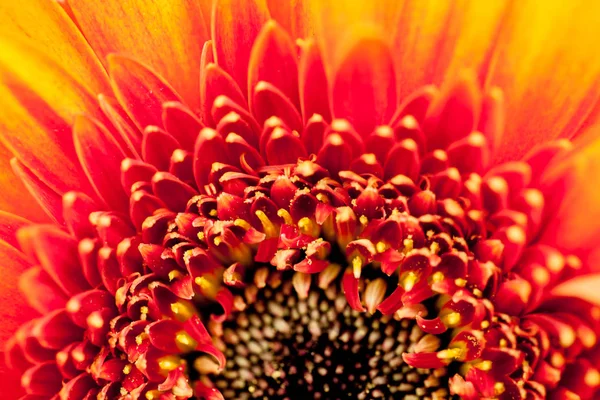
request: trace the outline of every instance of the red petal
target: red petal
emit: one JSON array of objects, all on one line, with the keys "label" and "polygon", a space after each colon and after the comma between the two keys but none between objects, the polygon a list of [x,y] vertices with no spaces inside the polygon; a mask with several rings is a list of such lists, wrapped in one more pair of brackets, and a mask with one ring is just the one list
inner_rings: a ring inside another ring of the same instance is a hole
[{"label": "red petal", "polygon": [[175,138],[163,130],[155,126],[148,126],[144,131],[142,146],[142,154],[144,161],[155,166],[159,171],[166,171],[169,169],[171,157],[173,152],[181,146],[179,144]]},{"label": "red petal", "polygon": [[259,81],[253,89],[252,105],[252,109],[258,123],[263,125],[266,120],[273,116],[277,116],[288,126],[292,129],[300,132],[303,126],[301,117],[296,108],[296,107],[286,95],[270,83],[263,81]]},{"label": "red petal", "polygon": [[299,70],[300,99],[303,118],[306,123],[316,114],[320,115],[324,121],[331,121],[331,108],[329,102],[329,98],[326,94],[326,88],[328,88],[328,84],[320,51],[313,40],[309,39],[302,43]]},{"label": "red petal", "polygon": [[165,202],[168,208],[173,211],[180,212],[185,211],[187,203],[194,196],[198,193],[190,186],[184,183],[171,174],[164,172],[157,172],[152,179],[152,185],[155,195]]},{"label": "red petal", "polygon": [[[248,90],[250,94],[260,81],[265,81],[270,83],[284,94],[296,108],[299,108],[298,85],[298,64],[297,60],[296,49],[290,37],[274,20],[270,20],[265,24],[257,37],[252,49],[249,62],[248,79]],[[254,108],[253,103],[250,107]],[[253,99],[250,96],[252,104]]]},{"label": "red petal", "polygon": [[113,209],[126,212],[128,199],[124,192],[119,188],[115,188],[114,183],[118,181],[120,174],[120,163],[125,158],[125,154],[107,130],[99,122],[83,116],[76,119],[73,129],[73,139],[79,160],[88,178],[99,196]]},{"label": "red petal", "polygon": [[63,222],[61,208],[62,199],[60,195],[43,182],[30,170],[23,164],[15,158],[13,158],[10,163],[13,171],[22,182],[33,197],[52,220],[60,224]]},{"label": "red petal", "polygon": [[363,312],[367,310],[362,306],[360,299],[359,291],[359,287],[360,279],[355,278],[353,272],[350,267],[343,275],[342,283],[342,287],[346,298],[351,308],[358,311]]},{"label": "red petal", "polygon": [[32,267],[22,274],[18,283],[19,288],[26,298],[28,303],[39,312],[44,314],[65,306],[68,298],[60,288],[54,282],[48,274],[39,267]]},{"label": "red petal", "polygon": [[333,113],[336,118],[346,118],[363,137],[372,132],[375,126],[387,123],[391,118],[397,104],[396,89],[396,80],[393,62],[390,50],[383,40],[376,38],[362,38],[354,41],[334,73],[333,89]]},{"label": "red petal", "polygon": [[200,133],[196,141],[194,153],[194,175],[197,187],[203,192],[205,191],[204,187],[209,183],[209,176],[214,162],[222,161],[226,161],[226,154],[225,143],[222,137],[214,130],[209,128],[205,128]]},{"label": "red petal", "polygon": [[254,0],[218,0],[214,2],[212,20],[212,37],[214,49],[214,56],[216,63],[231,75],[240,88],[246,88],[248,83],[247,76],[251,50],[260,30],[269,17],[268,9],[262,1]]},{"label": "red petal", "polygon": [[111,77],[111,84],[118,100],[128,113],[140,131],[149,125],[162,126],[162,104],[168,101],[182,101],[175,91],[161,78],[144,65],[128,57],[111,54],[107,56],[109,73]]},{"label": "red petal", "polygon": [[[240,88],[230,75],[217,65],[210,62],[203,71],[202,79],[200,89],[203,108],[203,118],[205,123],[213,127],[219,121],[214,121],[211,114],[213,105],[216,98],[222,95],[226,96],[243,108],[248,109],[248,105],[244,94]],[[245,90],[246,84],[243,85]]]},{"label": "red petal", "polygon": [[23,228],[19,233],[19,241],[24,248],[30,248],[34,253],[41,266],[64,291],[71,295],[75,294],[90,288],[89,284],[83,275],[79,262],[77,248],[77,242],[69,235],[52,226],[39,225]]},{"label": "red petal", "polygon": [[171,135],[181,144],[183,148],[190,151],[193,150],[196,138],[200,131],[204,126],[196,116],[183,104],[176,102],[168,102],[163,104],[163,109],[162,118],[163,124],[167,132]]},{"label": "red petal", "polygon": [[476,126],[480,110],[481,104],[480,92],[474,77],[470,75],[462,75],[455,82],[449,83],[446,87],[442,88],[441,93],[432,103],[427,113],[424,125],[424,130],[427,136],[428,150],[439,149],[445,149],[453,142],[463,138],[469,134]]}]

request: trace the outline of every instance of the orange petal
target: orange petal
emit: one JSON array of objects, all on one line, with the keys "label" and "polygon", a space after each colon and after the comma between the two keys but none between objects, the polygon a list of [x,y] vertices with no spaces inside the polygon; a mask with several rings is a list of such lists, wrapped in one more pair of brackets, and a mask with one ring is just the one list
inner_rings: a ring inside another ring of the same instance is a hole
[{"label": "orange petal", "polygon": [[231,75],[240,88],[246,88],[248,84],[247,75],[251,50],[255,40],[263,25],[269,19],[269,12],[264,0],[215,0],[213,9],[212,22],[212,37],[215,62]]},{"label": "orange petal", "polygon": [[598,248],[598,238],[600,234],[600,191],[594,180],[600,175],[600,138],[586,143],[576,143],[575,147],[569,154],[551,162],[540,179],[542,189],[549,203],[545,212],[548,220],[540,241],[551,245],[568,254],[575,254],[582,259],[584,266],[596,271],[600,270],[600,248]]},{"label": "orange petal", "polygon": [[151,125],[162,126],[162,104],[168,101],[181,101],[178,94],[160,77],[144,65],[128,57],[112,54],[108,56],[109,71],[113,88],[118,100],[126,110],[141,132],[146,126]]},{"label": "orange petal", "polygon": [[274,21],[270,19],[264,26],[260,32],[252,49],[249,62],[248,73],[248,89],[249,97],[252,101],[252,91],[256,86],[259,81],[265,81],[271,83],[284,94],[288,97],[291,102],[299,109],[298,84],[298,71],[297,52],[293,42],[289,35]]},{"label": "orange petal", "polygon": [[391,118],[396,108],[397,103],[396,88],[396,78],[390,49],[380,38],[363,36],[359,38],[350,45],[347,52],[341,61],[334,74],[332,90],[333,102],[333,113],[335,118],[346,118],[361,135],[367,135],[371,133],[376,125],[387,123]]},{"label": "orange petal", "polygon": [[214,121],[211,115],[212,107],[216,98],[221,95],[225,95],[240,106],[246,109],[248,108],[244,93],[230,75],[217,65],[213,63],[209,63],[203,71],[200,89],[201,93],[204,123],[213,126],[219,121]]},{"label": "orange petal", "polygon": [[37,0],[29,0],[25,2],[17,2],[5,1],[0,4],[0,13],[3,17],[3,21],[0,25],[0,36],[18,35],[25,45],[34,46],[54,61],[64,67],[68,67],[69,73],[77,82],[95,94],[109,89],[107,74],[85,38],[63,9],[55,1]]},{"label": "orange petal", "polygon": [[301,53],[299,71],[299,79],[301,108],[305,124],[315,114],[319,114],[327,122],[331,121],[331,115],[329,99],[325,91],[328,86],[327,78],[325,73],[324,66],[320,51],[314,41],[309,39],[303,42],[301,46]]},{"label": "orange petal", "polygon": [[303,38],[314,35],[313,21],[310,15],[310,5],[308,1],[297,0],[293,1],[266,0],[272,18],[278,22],[293,38]]},{"label": "orange petal", "polygon": [[[202,2],[182,0],[108,0],[100,2],[91,7],[88,1],[80,0],[69,0],[70,6],[83,33],[98,55],[104,59],[111,53],[121,53],[126,54],[150,66],[168,81],[195,110],[199,107],[198,89],[199,85],[199,64],[202,45],[209,35],[208,27],[204,22]],[[105,60],[105,66],[109,67],[109,62]]]},{"label": "orange petal", "polygon": [[18,242],[16,236],[17,231],[21,228],[32,224],[32,222],[19,216],[4,211],[0,211],[0,240],[7,242],[10,245],[16,248],[19,248]]},{"label": "orange petal", "polygon": [[61,195],[55,191],[39,179],[35,174],[16,158],[12,158],[10,162],[13,172],[18,178],[29,192],[32,197],[37,201],[39,205],[52,220],[60,224],[63,224],[62,209],[62,202]]},{"label": "orange petal", "polygon": [[0,304],[2,304],[2,318],[0,324],[0,348],[4,349],[4,344],[20,325],[36,316],[36,312],[26,304],[25,299],[19,291],[18,286],[19,276],[29,268],[30,264],[26,257],[20,252],[5,242],[0,240],[0,261],[2,278],[0,281]]},{"label": "orange petal", "polygon": [[600,10],[600,3],[582,0],[566,2],[540,2],[532,0],[518,2],[508,15],[498,38],[497,45],[492,55],[487,85],[496,85],[504,91],[509,119],[504,136],[497,150],[496,161],[514,159],[524,155],[534,144],[560,137],[571,137],[591,111],[600,94],[600,53],[589,50],[596,47],[596,38],[600,36],[600,25],[597,20]]},{"label": "orange petal", "polygon": [[553,288],[552,295],[559,296],[576,297],[587,301],[600,307],[600,291],[597,289],[600,288],[600,274],[589,274],[587,275],[579,276],[569,280]]},{"label": "orange petal", "polygon": [[430,105],[426,115],[423,128],[426,135],[429,149],[446,149],[450,144],[467,136],[476,127],[481,107],[481,94],[473,75],[465,73],[458,76],[455,80],[451,81],[441,88],[440,95],[435,98]]},{"label": "orange petal", "polygon": [[46,213],[40,207],[36,201],[27,191],[20,179],[15,175],[10,166],[10,160],[13,156],[4,146],[0,145],[0,181],[0,186],[7,189],[0,191],[0,210],[15,214],[26,218],[35,222],[48,222],[50,221]]},{"label": "orange petal", "polygon": [[102,121],[106,120],[99,110],[95,96],[78,83],[72,75],[38,51],[16,40],[0,41],[0,108],[2,112],[0,119],[0,136],[7,148],[14,154],[46,184],[59,193],[74,189],[89,193],[91,188],[79,167],[70,136],[71,125],[75,115],[82,113],[88,113],[95,116]]},{"label": "orange petal", "polygon": [[114,184],[120,180],[120,163],[127,156],[102,124],[88,117],[81,116],[76,119],[73,129],[73,138],[75,146],[81,165],[97,193],[112,209],[126,213],[128,209],[129,199],[120,186]]}]

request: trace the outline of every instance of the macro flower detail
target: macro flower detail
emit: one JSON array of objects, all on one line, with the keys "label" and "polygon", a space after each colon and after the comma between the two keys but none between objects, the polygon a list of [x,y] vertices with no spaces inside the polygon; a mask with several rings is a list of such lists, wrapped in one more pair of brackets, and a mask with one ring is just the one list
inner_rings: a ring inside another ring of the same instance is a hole
[{"label": "macro flower detail", "polygon": [[[520,141],[514,131],[529,126],[513,101],[512,80],[485,78],[503,59],[503,44],[521,15],[515,10],[496,10],[499,19],[488,51],[472,49],[478,65],[462,64],[463,52],[456,50],[458,66],[442,77],[403,63],[395,39],[358,22],[369,7],[346,10],[349,17],[332,5],[224,0],[189,2],[106,1],[92,14],[81,1],[30,1],[24,7],[6,6],[15,30],[0,42],[2,144],[10,151],[11,170],[47,215],[41,218],[30,204],[0,212],[0,258],[15,271],[22,271],[16,285],[36,315],[23,306],[22,324],[5,343],[5,362],[20,379],[21,399],[265,399],[594,399],[600,396],[600,312],[593,252],[598,243],[581,212],[600,209],[580,171],[596,169],[594,125],[597,98],[582,95],[582,102],[562,109],[572,119],[549,119],[559,132]],[[406,5],[398,20],[406,23],[420,13]]]}]

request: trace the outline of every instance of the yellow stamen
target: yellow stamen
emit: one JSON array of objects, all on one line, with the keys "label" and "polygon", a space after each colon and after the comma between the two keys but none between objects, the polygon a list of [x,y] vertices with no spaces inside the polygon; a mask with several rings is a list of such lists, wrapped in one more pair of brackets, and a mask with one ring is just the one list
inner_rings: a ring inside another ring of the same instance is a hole
[{"label": "yellow stamen", "polygon": [[460,323],[461,319],[461,317],[459,313],[455,312],[451,312],[451,313],[445,315],[441,317],[442,320],[446,326],[448,326],[452,327],[456,326]]},{"label": "yellow stamen", "polygon": [[361,257],[357,256],[352,259],[353,272],[354,276],[356,279],[360,278],[363,264],[363,261]]},{"label": "yellow stamen", "polygon": [[213,217],[217,217],[218,213],[216,209],[212,209],[209,213],[210,216]]},{"label": "yellow stamen", "polygon": [[360,223],[364,226],[366,226],[367,225],[369,221],[367,217],[365,215],[361,215],[359,219]]},{"label": "yellow stamen", "polygon": [[245,228],[243,229],[247,230],[251,228],[251,225],[246,221],[242,219],[237,219],[234,221],[234,225],[240,227]]},{"label": "yellow stamen", "polygon": [[173,270],[169,272],[168,277],[170,281],[172,281],[184,275],[179,271],[177,270]]},{"label": "yellow stamen", "polygon": [[179,302],[172,303],[170,308],[175,315],[179,320],[184,321],[188,320],[194,314],[190,307],[181,302],[177,301]]},{"label": "yellow stamen", "polygon": [[279,209],[277,213],[277,214],[279,217],[284,219],[285,224],[290,225],[294,223],[290,214],[287,210],[283,209]]},{"label": "yellow stamen", "polygon": [[463,278],[458,278],[453,282],[459,287],[465,287],[467,283],[467,281]]},{"label": "yellow stamen", "polygon": [[194,350],[197,344],[197,343],[189,334],[184,331],[183,331],[176,334],[176,338],[175,338],[179,348],[184,352],[188,352]]},{"label": "yellow stamen", "polygon": [[274,237],[278,235],[278,231],[274,224],[262,210],[258,210],[254,213],[259,219],[261,222],[265,235],[270,238]]},{"label": "yellow stamen", "polygon": [[418,276],[413,272],[411,271],[406,274],[401,280],[401,285],[404,289],[406,291],[410,291],[414,286],[418,280]]},{"label": "yellow stamen", "polygon": [[204,232],[199,232],[197,235],[197,237],[200,239],[198,240],[204,241],[205,237]]},{"label": "yellow stamen", "polygon": [[149,308],[147,306],[143,306],[140,308],[140,312],[141,314],[140,319],[145,321],[147,319],[147,315],[149,312]]},{"label": "yellow stamen", "polygon": [[123,373],[126,375],[127,375],[131,372],[132,368],[132,365],[131,364],[127,364],[123,369]]},{"label": "yellow stamen", "polygon": [[431,275],[432,284],[433,283],[438,283],[443,281],[444,279],[444,274],[440,271],[438,271]]},{"label": "yellow stamen", "polygon": [[410,237],[405,239],[404,239],[403,243],[404,247],[403,252],[406,253],[407,253],[413,250],[413,247],[414,243],[412,238]]},{"label": "yellow stamen", "polygon": [[179,367],[181,361],[179,357],[171,355],[169,355],[161,358],[158,363],[160,368],[163,372],[168,372],[173,370]]},{"label": "yellow stamen", "polygon": [[490,371],[492,368],[492,361],[489,360],[485,360],[475,364],[475,368],[476,367],[481,370],[486,371]]},{"label": "yellow stamen", "polygon": [[308,235],[316,236],[315,233],[315,226],[314,221],[307,217],[304,217],[298,221],[298,226],[300,230],[301,233]]},{"label": "yellow stamen", "polygon": [[387,246],[385,242],[381,241],[378,241],[376,245],[376,249],[378,253],[382,253],[387,250]]}]

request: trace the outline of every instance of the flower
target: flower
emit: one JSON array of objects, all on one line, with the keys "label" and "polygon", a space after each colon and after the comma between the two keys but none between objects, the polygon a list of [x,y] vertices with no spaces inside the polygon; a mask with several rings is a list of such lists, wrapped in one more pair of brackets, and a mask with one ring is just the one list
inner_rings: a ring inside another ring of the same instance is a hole
[{"label": "flower", "polygon": [[[184,1],[107,0],[97,3],[31,1],[0,6],[7,20],[0,37],[1,137],[15,175],[4,174],[3,211],[0,215],[0,247],[6,280],[1,297],[15,315],[2,318],[7,329],[26,321],[5,344],[6,363],[17,373],[27,398],[87,399],[406,398],[593,399],[599,395],[600,300],[596,292],[598,192],[590,181],[598,169],[597,112],[599,64],[588,48],[596,16],[591,4],[556,5],[531,2],[456,5],[449,2],[366,3],[288,2],[249,0]],[[14,294],[18,285],[31,308],[20,305]]]}]

